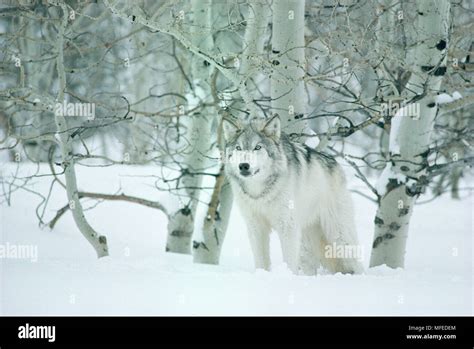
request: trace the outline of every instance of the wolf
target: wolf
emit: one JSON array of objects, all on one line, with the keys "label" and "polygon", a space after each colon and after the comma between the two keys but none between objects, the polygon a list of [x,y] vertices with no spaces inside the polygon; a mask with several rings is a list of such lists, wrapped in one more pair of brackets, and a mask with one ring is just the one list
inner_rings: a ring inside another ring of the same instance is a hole
[{"label": "wolf", "polygon": [[225,173],[231,185],[235,199],[245,219],[256,268],[270,270],[270,232],[277,231],[284,260],[294,274],[315,275],[320,266],[333,273],[361,273],[362,269],[359,257],[329,253],[336,246],[358,246],[351,196],[347,188],[343,170],[334,158],[293,140],[281,130],[280,118],[277,114],[268,119],[256,118],[245,122],[223,117],[222,126],[225,149],[223,154]]}]

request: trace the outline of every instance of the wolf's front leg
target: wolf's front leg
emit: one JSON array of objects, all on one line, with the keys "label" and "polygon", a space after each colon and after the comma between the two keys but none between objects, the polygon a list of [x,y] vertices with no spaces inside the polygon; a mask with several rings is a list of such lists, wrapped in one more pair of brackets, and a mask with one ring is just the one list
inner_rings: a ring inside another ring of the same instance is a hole
[{"label": "wolf's front leg", "polygon": [[271,230],[270,225],[266,223],[265,219],[251,216],[246,218],[248,232],[250,243],[254,258],[255,268],[258,269],[263,269],[269,271],[271,266],[270,257],[270,244],[269,237]]},{"label": "wolf's front leg", "polygon": [[283,258],[285,262],[289,268],[294,274],[298,274],[298,266],[300,250],[300,239],[301,235],[299,230],[294,221],[293,217],[287,215],[281,219],[278,223],[278,229],[277,229],[281,246]]}]

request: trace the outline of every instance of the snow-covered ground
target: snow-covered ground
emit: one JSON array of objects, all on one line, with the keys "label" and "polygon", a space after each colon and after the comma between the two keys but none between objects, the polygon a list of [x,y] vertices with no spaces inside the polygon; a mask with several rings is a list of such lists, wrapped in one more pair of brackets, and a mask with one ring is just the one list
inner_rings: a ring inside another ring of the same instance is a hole
[{"label": "snow-covered ground", "polygon": [[[9,315],[312,315],[469,315],[473,313],[473,283],[472,194],[461,201],[451,200],[448,195],[429,203],[416,206],[410,229],[405,270],[393,270],[384,266],[371,269],[359,276],[321,274],[315,277],[293,276],[283,263],[276,235],[272,240],[273,272],[255,271],[243,221],[237,209],[233,211],[219,266],[193,264],[190,256],[165,253],[166,217],[159,211],[128,203],[105,202],[85,213],[94,228],[109,239],[110,257],[97,260],[92,249],[78,231],[69,212],[59,222],[54,230],[40,229],[34,212],[41,198],[20,189],[11,196],[11,206],[0,205],[0,245],[31,245],[38,249],[37,261],[9,258],[0,259],[0,314]],[[82,190],[113,193],[120,188],[127,194],[163,200],[166,196],[153,188],[154,178],[148,176],[158,173],[154,167],[114,167],[106,168],[78,168],[79,185]],[[364,246],[366,267],[370,256],[375,204],[354,193],[359,237]],[[47,212],[49,219],[65,202],[65,193],[58,188],[53,193]],[[47,193],[50,177],[34,178],[34,189]],[[15,168],[9,165],[2,168],[4,177],[13,172]],[[21,165],[21,173],[33,170],[31,165]],[[350,186],[362,189],[361,183],[354,179]]]}]

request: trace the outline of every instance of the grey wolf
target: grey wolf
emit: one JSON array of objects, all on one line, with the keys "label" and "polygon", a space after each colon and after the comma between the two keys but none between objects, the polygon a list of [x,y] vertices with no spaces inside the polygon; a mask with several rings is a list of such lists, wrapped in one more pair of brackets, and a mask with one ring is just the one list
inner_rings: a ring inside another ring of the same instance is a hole
[{"label": "grey wolf", "polygon": [[331,272],[358,273],[363,270],[358,258],[327,253],[331,246],[358,246],[353,213],[352,200],[347,188],[343,170],[334,158],[300,143],[292,141],[285,133],[281,132],[280,116],[276,115],[267,120],[258,117],[246,122],[233,120],[228,117],[223,118],[223,132],[225,144],[224,157],[226,174],[232,187],[235,199],[245,219],[256,268],[271,269],[269,235],[273,230],[278,233],[284,260],[295,274],[315,275],[320,265]]}]

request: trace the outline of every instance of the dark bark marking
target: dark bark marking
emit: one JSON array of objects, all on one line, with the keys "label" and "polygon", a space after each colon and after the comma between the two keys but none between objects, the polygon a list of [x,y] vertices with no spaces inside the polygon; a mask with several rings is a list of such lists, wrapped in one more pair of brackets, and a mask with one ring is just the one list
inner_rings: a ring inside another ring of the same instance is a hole
[{"label": "dark bark marking", "polygon": [[442,67],[435,68],[434,66],[421,66],[421,70],[424,72],[429,72],[429,74],[431,74],[435,76],[444,76],[446,72],[446,66]]},{"label": "dark bark marking", "polygon": [[401,184],[399,183],[397,179],[391,178],[390,178],[386,186],[387,192],[387,193],[397,188],[403,184]]},{"label": "dark bark marking", "polygon": [[407,215],[409,211],[409,207],[406,207],[399,209],[399,213],[398,216],[401,217]]},{"label": "dark bark marking", "polygon": [[393,222],[389,225],[389,229],[392,231],[396,231],[400,229],[401,227],[398,223],[394,222]]},{"label": "dark bark marking", "polygon": [[446,41],[442,39],[443,40],[440,40],[436,46],[437,49],[439,50],[443,50],[445,49],[447,44],[446,45]]},{"label": "dark bark marking", "polygon": [[173,230],[170,235],[172,236],[179,237],[188,237],[192,236],[192,232],[188,232],[183,230]]},{"label": "dark bark marking", "polygon": [[201,247],[208,251],[209,251],[209,250],[204,242],[201,242],[193,241],[193,249],[197,249]]},{"label": "dark bark marking", "polygon": [[189,207],[184,207],[184,208],[180,210],[180,213],[184,215],[185,216],[187,216],[191,214],[191,211]]},{"label": "dark bark marking", "polygon": [[376,216],[374,220],[374,223],[379,226],[382,226],[384,224],[384,220],[377,216]]},{"label": "dark bark marking", "polygon": [[387,240],[389,240],[395,238],[395,235],[394,235],[390,233],[386,233],[386,234],[380,236],[375,239],[373,243],[373,248],[377,248],[381,243]]}]

